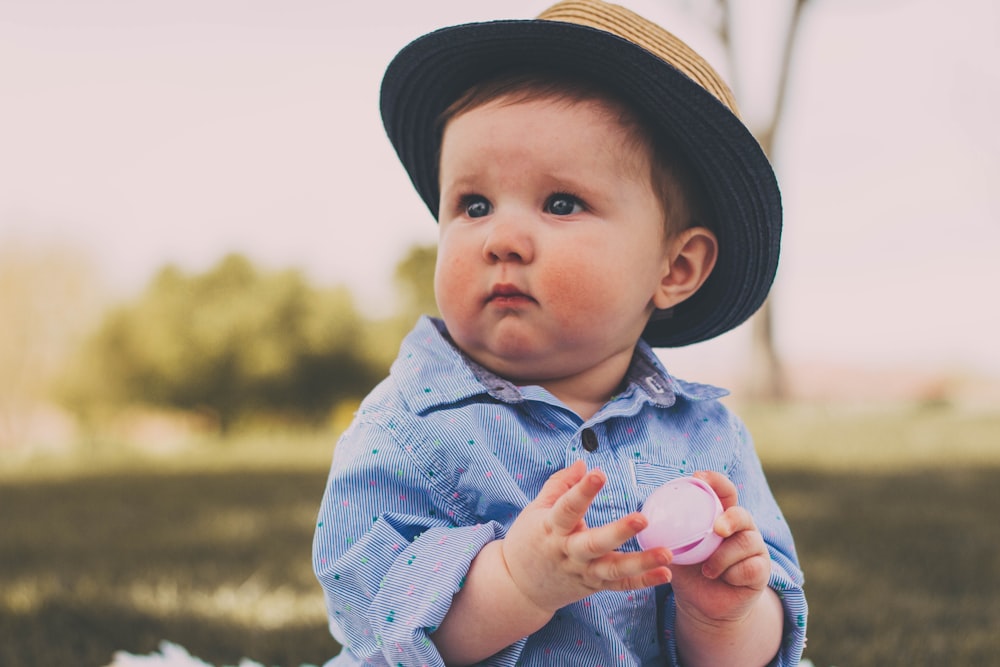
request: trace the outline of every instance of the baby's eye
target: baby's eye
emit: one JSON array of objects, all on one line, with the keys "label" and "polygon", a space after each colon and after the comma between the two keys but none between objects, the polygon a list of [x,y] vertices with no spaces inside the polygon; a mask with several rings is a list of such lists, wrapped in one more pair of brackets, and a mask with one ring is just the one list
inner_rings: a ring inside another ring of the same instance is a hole
[{"label": "baby's eye", "polygon": [[466,215],[471,218],[479,218],[489,215],[492,211],[492,204],[485,198],[478,195],[470,195],[462,198],[462,207]]},{"label": "baby's eye", "polygon": [[579,199],[575,196],[563,193],[560,193],[550,196],[545,205],[545,209],[548,213],[559,216],[566,216],[581,212],[583,210],[583,206]]}]

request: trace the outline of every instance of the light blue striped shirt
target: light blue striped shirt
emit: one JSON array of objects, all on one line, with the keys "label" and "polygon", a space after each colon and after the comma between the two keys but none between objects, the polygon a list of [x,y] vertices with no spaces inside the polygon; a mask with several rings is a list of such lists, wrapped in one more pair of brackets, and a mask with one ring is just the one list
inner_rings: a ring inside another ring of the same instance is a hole
[{"label": "light blue striped shirt", "polygon": [[[423,318],[405,340],[389,376],[363,402],[356,417],[337,444],[312,547],[314,567],[325,594],[331,632],[344,649],[329,665],[444,665],[429,636],[442,621],[475,556],[489,541],[501,538],[551,474],[581,458],[606,472],[608,482],[585,516],[588,526],[602,525],[639,509],[644,498],[661,483],[703,469],[720,470],[738,486],[740,504],[751,512],[773,558],[770,585],[781,595],[785,610],[785,639],[775,665],[795,665],[800,659],[805,637],[806,602],[791,533],[770,491],[748,433],[741,422],[718,401],[726,391],[669,377],[649,347],[639,343],[623,391],[585,422],[544,389],[536,386],[518,387],[476,365],[450,344],[439,321]],[[674,608],[670,585],[630,592],[604,591],[561,609],[545,627],[484,661],[488,665],[616,667],[677,663],[673,632]],[[633,539],[622,550],[639,550]]]}]

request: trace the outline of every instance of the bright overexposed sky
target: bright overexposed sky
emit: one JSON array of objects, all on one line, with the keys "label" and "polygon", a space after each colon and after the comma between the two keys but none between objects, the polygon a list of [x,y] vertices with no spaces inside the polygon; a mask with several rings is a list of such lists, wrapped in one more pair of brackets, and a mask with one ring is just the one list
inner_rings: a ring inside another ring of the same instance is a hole
[{"label": "bright overexposed sky", "polygon": [[[231,251],[243,252],[267,268],[301,267],[319,284],[347,283],[370,312],[384,311],[391,296],[391,270],[410,244],[434,242],[436,229],[384,137],[377,108],[379,82],[386,63],[405,42],[436,27],[475,20],[533,17],[550,3],[546,0],[439,0],[367,2],[301,0],[0,0],[0,244],[10,239],[73,244],[93,256],[108,282],[124,293],[134,292],[167,261],[200,271]],[[1000,261],[1000,4],[990,0],[810,0],[805,11],[775,163],[787,210],[782,262],[774,293],[779,343],[787,358],[853,364],[966,368],[1000,375]],[[738,4],[739,91],[747,118],[759,117],[768,97],[781,0],[746,0]],[[704,0],[621,0],[624,4],[666,25],[731,76],[698,7],[713,4]],[[676,355],[679,363],[719,369],[742,358],[747,331],[743,329]]]}]

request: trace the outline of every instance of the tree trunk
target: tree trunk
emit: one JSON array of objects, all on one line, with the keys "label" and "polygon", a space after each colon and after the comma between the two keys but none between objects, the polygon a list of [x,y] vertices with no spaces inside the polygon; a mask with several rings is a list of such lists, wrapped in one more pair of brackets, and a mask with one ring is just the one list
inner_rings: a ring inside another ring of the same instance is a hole
[{"label": "tree trunk", "polygon": [[[775,341],[773,323],[773,300],[769,298],[750,321],[752,334],[750,369],[746,390],[750,398],[757,401],[780,401],[788,398],[788,389],[784,369]],[[784,110],[791,61],[803,7],[807,0],[795,0],[789,21],[779,65],[780,71],[772,108],[767,122],[761,127],[752,129],[762,148],[773,164],[774,139],[780,126]],[[719,0],[722,15],[718,32],[728,56],[734,88],[736,84],[738,59],[731,40],[732,30],[729,0]]]},{"label": "tree trunk", "polygon": [[751,320],[751,348],[749,376],[745,390],[749,398],[758,401],[779,401],[788,397],[788,393],[783,365],[775,344],[773,327],[772,300],[768,299]]}]

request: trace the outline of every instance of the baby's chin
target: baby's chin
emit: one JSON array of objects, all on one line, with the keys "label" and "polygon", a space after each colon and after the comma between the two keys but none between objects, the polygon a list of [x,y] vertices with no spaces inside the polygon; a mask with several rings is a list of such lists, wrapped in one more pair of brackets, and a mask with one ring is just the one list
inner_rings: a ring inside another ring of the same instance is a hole
[{"label": "baby's chin", "polygon": [[455,346],[475,362],[492,373],[501,377],[517,385],[538,384],[544,377],[544,356],[536,350],[526,346],[516,346],[508,343],[500,346],[492,345],[472,344],[453,339]]},{"label": "baby's chin", "polygon": [[560,355],[547,351],[520,348],[512,349],[506,347],[502,350],[480,350],[475,353],[466,352],[474,361],[492,373],[518,386],[540,386],[547,387],[554,382],[559,382],[584,370],[575,367],[579,360],[579,355]]},{"label": "baby's chin", "polygon": [[459,342],[458,347],[477,363],[493,373],[518,385],[537,384],[540,379],[544,377],[544,356],[529,347],[506,344],[501,346],[477,346],[463,347]]}]

